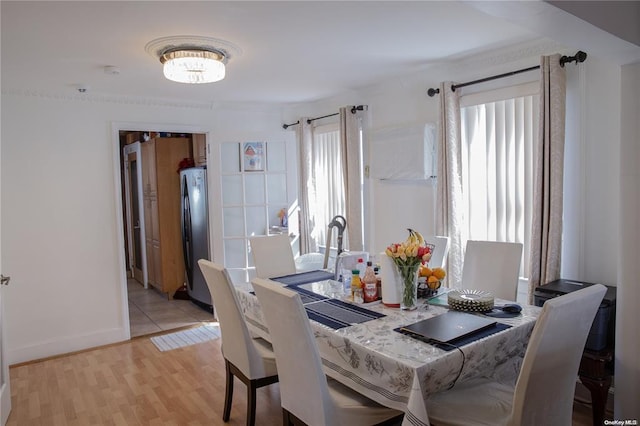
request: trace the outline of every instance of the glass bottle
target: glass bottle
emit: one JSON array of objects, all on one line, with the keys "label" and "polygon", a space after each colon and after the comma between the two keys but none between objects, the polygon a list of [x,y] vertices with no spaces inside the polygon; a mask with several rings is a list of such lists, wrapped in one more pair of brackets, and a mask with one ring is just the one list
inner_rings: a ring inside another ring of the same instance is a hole
[{"label": "glass bottle", "polygon": [[365,303],[372,302],[376,301],[378,297],[377,286],[377,279],[371,261],[368,260],[364,275],[362,279],[363,285],[363,297]]}]

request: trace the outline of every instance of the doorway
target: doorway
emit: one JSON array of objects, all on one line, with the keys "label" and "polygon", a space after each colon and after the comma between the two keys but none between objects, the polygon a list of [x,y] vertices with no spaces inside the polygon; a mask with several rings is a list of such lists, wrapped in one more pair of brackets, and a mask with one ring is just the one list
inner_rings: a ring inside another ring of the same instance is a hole
[{"label": "doorway", "polygon": [[[179,133],[131,130],[119,130],[119,142],[124,245],[129,329],[131,338],[215,320],[214,316],[191,301],[183,289],[185,277],[180,231],[179,200],[179,176],[175,172],[181,167],[199,164],[206,165],[205,135],[200,133]],[[155,146],[159,147],[156,159]]]}]

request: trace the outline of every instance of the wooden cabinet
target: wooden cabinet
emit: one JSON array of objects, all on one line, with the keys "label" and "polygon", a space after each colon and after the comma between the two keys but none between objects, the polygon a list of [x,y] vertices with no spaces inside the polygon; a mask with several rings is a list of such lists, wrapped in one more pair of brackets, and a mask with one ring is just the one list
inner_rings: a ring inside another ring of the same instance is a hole
[{"label": "wooden cabinet", "polygon": [[207,159],[205,134],[193,134],[192,138],[193,158],[196,166],[206,166]]},{"label": "wooden cabinet", "polygon": [[188,138],[156,138],[142,144],[143,190],[144,205],[146,258],[149,284],[172,297],[176,290],[185,283],[185,273],[182,246],[181,233],[180,175],[177,171],[181,160],[190,156],[190,146]]}]

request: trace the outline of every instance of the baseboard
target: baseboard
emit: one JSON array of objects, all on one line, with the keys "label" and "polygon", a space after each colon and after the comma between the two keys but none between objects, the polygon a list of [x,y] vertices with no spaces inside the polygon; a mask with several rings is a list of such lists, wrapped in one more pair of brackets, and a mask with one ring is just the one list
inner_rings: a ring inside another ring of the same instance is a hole
[{"label": "baseboard", "polygon": [[129,336],[128,330],[121,328],[115,328],[86,334],[79,335],[43,342],[33,345],[16,348],[6,348],[6,355],[9,366],[22,363],[70,353],[128,340]]}]

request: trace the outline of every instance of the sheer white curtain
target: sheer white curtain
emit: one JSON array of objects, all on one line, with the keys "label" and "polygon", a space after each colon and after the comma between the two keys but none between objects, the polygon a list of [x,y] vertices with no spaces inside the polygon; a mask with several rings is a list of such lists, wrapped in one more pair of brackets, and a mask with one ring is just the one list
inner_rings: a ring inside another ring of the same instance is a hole
[{"label": "sheer white curtain", "polygon": [[307,117],[300,118],[297,130],[300,155],[300,223],[301,253],[316,252],[319,244],[335,248],[337,235],[334,233],[332,242],[325,242],[328,225],[336,214],[344,216],[347,222],[346,231],[343,237],[343,248],[355,251],[362,251],[364,246],[363,229],[363,139],[366,135],[366,107],[359,109],[353,106],[340,107],[338,123],[321,125],[310,122]]},{"label": "sheer white curtain", "polygon": [[462,170],[464,210],[468,225],[468,239],[514,242],[523,243],[524,247],[520,275],[528,278],[529,247],[533,204],[533,183],[534,146],[537,138],[538,84],[534,83],[461,97],[462,147]]},{"label": "sheer white curtain", "polygon": [[313,171],[314,166],[313,161],[313,141],[312,126],[308,122],[308,117],[301,117],[297,129],[297,135],[300,159],[300,171],[299,175],[300,181],[300,198],[299,202],[300,210],[300,254],[317,252],[317,242],[312,235],[312,231],[318,222],[315,216],[316,194],[315,190],[316,186]]},{"label": "sheer white curtain", "polygon": [[529,302],[533,302],[533,292],[536,287],[560,278],[562,235],[564,146],[566,91],[566,77],[564,68],[559,65],[560,54],[541,57],[540,105],[539,132],[536,150],[534,205],[531,242],[529,294]]},{"label": "sheer white curtain", "polygon": [[[327,226],[336,215],[345,215],[346,208],[344,184],[344,175],[342,165],[342,152],[339,125],[335,124],[320,125],[313,128],[313,147],[312,151],[313,157],[313,172],[315,185],[316,201],[315,218],[316,224],[311,233],[314,240],[320,245],[324,245],[328,247],[337,247],[337,232],[332,232],[332,242],[326,242]],[[343,247],[348,248],[348,236],[345,232],[343,239]]]},{"label": "sheer white curtain", "polygon": [[451,287],[459,287],[462,276],[463,254],[464,249],[463,243],[466,239],[464,212],[461,183],[461,172],[460,107],[458,93],[451,90],[452,82],[442,82],[440,86],[440,113],[438,127],[438,152],[436,198],[436,234],[449,237],[450,245],[447,264],[447,285]]}]

